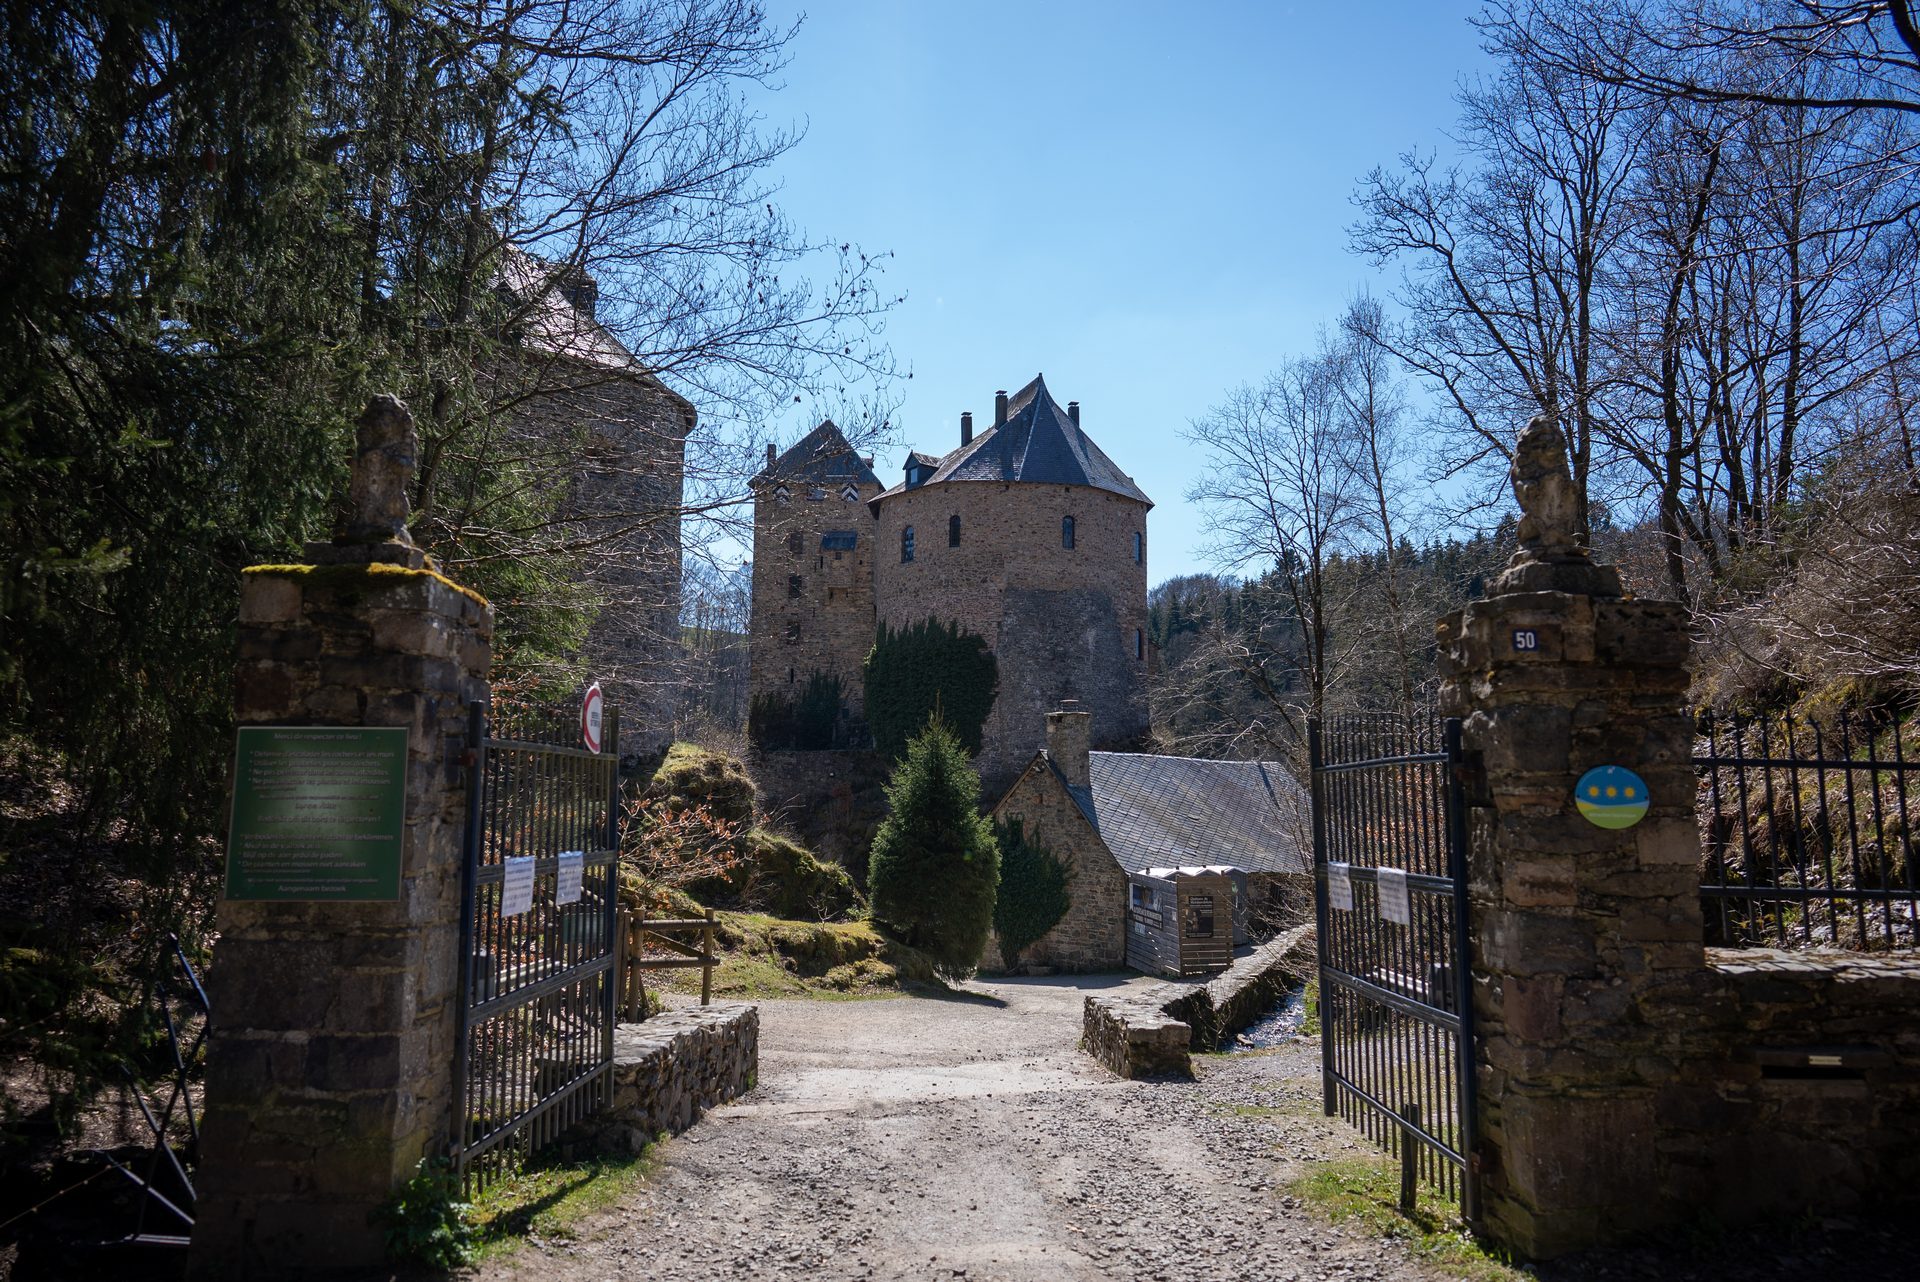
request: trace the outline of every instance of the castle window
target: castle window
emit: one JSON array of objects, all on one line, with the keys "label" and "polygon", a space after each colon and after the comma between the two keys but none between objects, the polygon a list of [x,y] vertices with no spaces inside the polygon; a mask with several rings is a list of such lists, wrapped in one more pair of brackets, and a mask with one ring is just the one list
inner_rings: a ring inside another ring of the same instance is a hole
[{"label": "castle window", "polygon": [[803,535],[796,531],[789,534],[786,543],[789,552],[796,556],[802,554],[804,546]]},{"label": "castle window", "polygon": [[957,514],[950,516],[948,526],[948,547],[958,547],[961,543],[961,517]]},{"label": "castle window", "polygon": [[1134,640],[1137,660],[1144,660],[1145,656],[1145,652],[1144,631],[1136,628]]},{"label": "castle window", "polygon": [[787,594],[790,599],[796,599],[802,597],[804,590],[804,581],[802,575],[788,575],[787,588]]},{"label": "castle window", "polygon": [[1075,545],[1075,519],[1071,516],[1066,516],[1062,518],[1061,535],[1061,544],[1064,549],[1073,549]]},{"label": "castle window", "polygon": [[790,621],[786,624],[784,640],[786,644],[791,645],[798,644],[800,637],[800,625],[798,621]]},{"label": "castle window", "polygon": [[810,487],[807,498],[811,501],[824,501],[827,496],[826,491],[824,487]]},{"label": "castle window", "polygon": [[1132,538],[1132,558],[1135,564],[1144,564],[1144,536],[1142,532],[1135,531]]},{"label": "castle window", "polygon": [[915,558],[915,534],[913,525],[907,525],[902,529],[901,544],[901,563],[912,563]]},{"label": "castle window", "polygon": [[844,484],[841,490],[842,501],[853,502],[858,501],[859,495],[858,485],[852,483]]},{"label": "castle window", "polygon": [[790,501],[791,493],[788,487],[784,484],[780,484],[775,487],[773,491],[773,496],[776,501],[781,504],[785,504]]}]

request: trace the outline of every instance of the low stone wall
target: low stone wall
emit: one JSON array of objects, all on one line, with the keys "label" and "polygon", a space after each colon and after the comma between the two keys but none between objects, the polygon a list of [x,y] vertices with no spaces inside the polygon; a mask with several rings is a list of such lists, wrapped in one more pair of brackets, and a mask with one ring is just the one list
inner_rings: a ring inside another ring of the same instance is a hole
[{"label": "low stone wall", "polygon": [[663,1134],[677,1134],[689,1128],[705,1110],[747,1092],[757,1081],[759,1020],[756,1006],[729,1004],[666,1011],[639,1024],[620,1024],[615,1029],[613,1102],[610,1108],[581,1124],[594,1149],[635,1154]]},{"label": "low stone wall", "polygon": [[1655,1095],[1654,1112],[1669,1195],[1730,1220],[1764,1214],[1802,1215],[1817,1207],[1843,1209],[1915,1199],[1920,1188],[1920,1151],[1912,1140],[1920,1130],[1920,958],[1752,949],[1708,951],[1705,986],[1695,1006],[1702,1024],[1693,1038],[1695,1053]]},{"label": "low stone wall", "polygon": [[1122,1078],[1191,1075],[1190,1050],[1210,1050],[1275,1006],[1286,992],[1309,976],[1313,963],[1314,933],[1311,924],[1298,926],[1236,961],[1228,970],[1205,984],[1168,982],[1120,996],[1088,995],[1083,1012],[1083,1049]]}]

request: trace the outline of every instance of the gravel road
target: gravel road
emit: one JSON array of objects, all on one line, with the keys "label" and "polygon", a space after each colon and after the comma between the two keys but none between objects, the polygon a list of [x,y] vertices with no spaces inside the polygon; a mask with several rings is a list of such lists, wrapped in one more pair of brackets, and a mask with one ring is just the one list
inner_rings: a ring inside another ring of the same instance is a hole
[{"label": "gravel road", "polygon": [[658,1171],[622,1203],[584,1222],[570,1241],[538,1241],[480,1271],[482,1279],[656,1279],[662,1282],[756,1279],[1164,1280],[1437,1278],[1395,1245],[1334,1228],[1281,1192],[1303,1162],[1360,1151],[1353,1134],[1318,1117],[1317,1053],[1313,1045],[1203,1060],[1198,1083],[1130,1083],[1116,1080],[1076,1050],[1084,994],[1144,981],[1110,976],[972,983],[960,995],[851,1002],[762,1002],[760,1085],[663,1147]]}]

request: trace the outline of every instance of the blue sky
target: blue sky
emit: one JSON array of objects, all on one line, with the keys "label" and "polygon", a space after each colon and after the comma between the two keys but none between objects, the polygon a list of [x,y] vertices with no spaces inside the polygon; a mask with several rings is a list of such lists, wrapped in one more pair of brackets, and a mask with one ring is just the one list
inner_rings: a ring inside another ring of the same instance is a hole
[{"label": "blue sky", "polygon": [[[833,0],[807,10],[779,91],[759,103],[770,125],[802,125],[807,137],[781,164],[786,212],[811,234],[894,254],[887,281],[908,296],[889,319],[887,338],[911,380],[900,383],[899,432],[909,446],[938,453],[957,445],[960,411],[990,420],[995,389],[1015,390],[1041,371],[1057,399],[1082,401],[1084,428],[1153,498],[1150,582],[1201,569],[1198,514],[1183,500],[1199,462],[1179,432],[1236,384],[1259,378],[1282,357],[1305,350],[1358,290],[1390,283],[1345,250],[1355,178],[1408,149],[1443,145],[1458,80],[1485,67],[1465,2],[1308,4],[883,3],[878,0]],[[797,413],[775,428],[783,445],[814,424]],[[879,460],[884,480],[895,480],[904,447]],[[774,19],[802,12],[772,2]]]}]

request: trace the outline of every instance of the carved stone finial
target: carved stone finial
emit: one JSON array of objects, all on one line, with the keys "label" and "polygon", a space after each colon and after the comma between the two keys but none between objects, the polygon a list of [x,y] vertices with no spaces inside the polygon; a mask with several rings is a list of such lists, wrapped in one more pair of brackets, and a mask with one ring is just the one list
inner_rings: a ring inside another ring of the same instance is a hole
[{"label": "carved stone finial", "polygon": [[1510,470],[1510,483],[1521,510],[1517,533],[1519,548],[1492,587],[1492,592],[1563,591],[1606,597],[1623,595],[1616,568],[1594,564],[1587,549],[1578,543],[1578,504],[1569,467],[1564,435],[1552,415],[1535,416],[1519,435]]},{"label": "carved stone finial", "polygon": [[353,511],[345,531],[346,542],[395,542],[411,547],[412,541],[406,525],[409,509],[408,491],[417,466],[418,438],[411,413],[405,403],[389,393],[371,397],[359,421],[350,490]]}]

